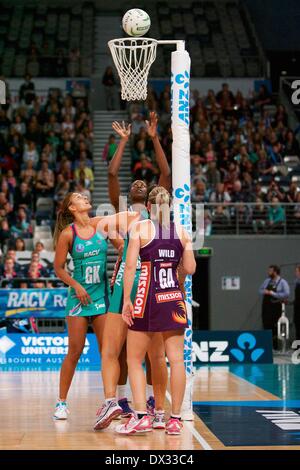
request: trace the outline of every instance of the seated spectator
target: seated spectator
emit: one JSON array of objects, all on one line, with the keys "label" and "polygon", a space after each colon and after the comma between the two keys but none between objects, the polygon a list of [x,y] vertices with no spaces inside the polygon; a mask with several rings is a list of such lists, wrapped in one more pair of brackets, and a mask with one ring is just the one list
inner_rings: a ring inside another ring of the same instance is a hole
[{"label": "seated spectator", "polygon": [[28,238],[32,236],[32,227],[31,227],[29,222],[27,219],[27,215],[25,210],[23,207],[19,207],[17,214],[16,220],[12,226],[11,229],[12,234],[15,238],[19,237]]},{"label": "seated spectator", "polygon": [[62,174],[59,174],[57,177],[57,183],[54,192],[54,200],[57,201],[62,201],[66,195],[70,190],[70,184],[68,180],[67,182]]},{"label": "seated spectator", "polygon": [[15,192],[14,199],[14,210],[16,210],[21,206],[25,208],[26,209],[32,210],[33,206],[33,197],[32,190],[30,190],[28,185],[27,183],[23,181],[18,188],[17,187]]},{"label": "seated spectator", "polygon": [[262,108],[266,105],[271,104],[271,96],[265,84],[262,84],[259,88],[259,89],[258,93],[254,96],[254,100],[253,101],[256,108]]},{"label": "seated spectator", "polygon": [[17,237],[15,241],[14,248],[17,251],[25,251],[26,249],[25,242],[22,238],[18,237]]},{"label": "seated spectator", "polygon": [[233,184],[233,187],[231,192],[230,193],[231,202],[234,203],[242,202],[245,201],[245,195],[243,191],[242,190],[242,185],[240,180],[236,180]]},{"label": "seated spectator", "polygon": [[295,201],[296,203],[294,207],[294,216],[297,221],[300,221],[300,190],[297,194],[296,201]]},{"label": "seated spectator", "polygon": [[30,274],[30,270],[35,269],[37,274],[39,274],[35,277],[46,277],[48,276],[48,272],[46,268],[41,264],[40,259],[40,252],[33,251],[31,255],[31,259],[30,263],[25,265],[24,270],[24,276],[27,277],[31,277]]},{"label": "seated spectator", "polygon": [[31,81],[31,77],[28,73],[24,78],[24,82],[21,86],[19,92],[19,100],[24,102],[26,105],[30,105],[35,98],[35,86],[33,81]]},{"label": "seated spectator", "polygon": [[199,181],[196,183],[191,195],[191,202],[202,203],[206,202],[209,200],[208,199],[205,182]]},{"label": "seated spectator", "polygon": [[[14,268],[14,260],[10,257],[6,257],[4,264],[4,268],[0,276],[1,281],[5,280],[12,281],[13,279],[18,277],[18,275]],[[14,287],[14,283],[12,282],[7,282],[9,283],[4,283],[3,286],[5,288],[10,288]]]},{"label": "seated spectator", "polygon": [[48,163],[44,161],[45,162],[42,162],[41,170],[38,172],[36,182],[35,188],[37,192],[37,197],[48,197],[52,195],[54,190],[54,176],[53,171],[49,169]]},{"label": "seated spectator", "polygon": [[33,167],[36,168],[38,163],[39,157],[39,155],[36,149],[36,145],[35,142],[31,141],[29,141],[28,144],[25,144],[25,149],[23,155],[23,161],[26,166],[27,162],[31,160],[33,163]]},{"label": "seated spectator", "polygon": [[46,251],[44,247],[44,245],[41,241],[37,241],[35,245],[34,250],[36,253],[40,253],[40,255],[44,252]]},{"label": "seated spectator", "polygon": [[7,241],[10,240],[11,236],[10,228],[9,227],[8,221],[6,218],[2,218],[0,222],[0,247],[2,252],[7,244]]},{"label": "seated spectator", "polygon": [[290,129],[286,132],[286,136],[284,142],[284,155],[287,156],[291,156],[295,155],[300,156],[300,148],[299,143],[295,136],[294,132]]},{"label": "seated spectator", "polygon": [[267,193],[266,200],[270,202],[272,201],[273,197],[277,197],[281,202],[284,202],[286,196],[282,188],[280,188],[278,183],[276,181],[272,181],[270,184],[269,188]]},{"label": "seated spectator", "polygon": [[26,132],[26,125],[23,121],[20,115],[16,114],[16,115],[11,125],[11,129],[15,130],[18,134],[24,135]]},{"label": "seated spectator", "polygon": [[[31,263],[29,264],[26,276],[27,277],[33,280],[37,280],[39,278],[43,277],[39,268],[39,263],[36,261],[31,261]],[[31,281],[27,283],[27,288],[34,288],[36,289],[45,288],[45,283],[43,282],[33,282]]]},{"label": "seated spectator", "polygon": [[21,171],[20,178],[29,185],[30,185],[35,182],[35,181],[37,174],[36,170],[34,168],[34,164],[33,160],[28,160],[26,164],[24,169]]},{"label": "seated spectator", "polygon": [[22,271],[22,268],[20,264],[17,261],[17,254],[15,249],[9,247],[6,253],[6,257],[12,259],[14,263],[14,270],[19,276]]},{"label": "seated spectator", "polygon": [[212,214],[212,233],[217,228],[229,226],[230,222],[230,215],[228,209],[222,205],[218,205],[217,207],[213,209]]},{"label": "seated spectator", "polygon": [[255,202],[256,202],[255,206],[253,207],[252,214],[252,223],[253,231],[256,233],[262,232],[265,230],[267,219],[267,214],[268,216],[267,210],[261,198],[257,197]]},{"label": "seated spectator", "polygon": [[61,113],[63,118],[67,115],[69,115],[73,121],[73,118],[74,120],[76,114],[76,110],[74,106],[73,105],[73,100],[71,96],[69,95],[67,95],[64,100],[62,110],[61,108]]},{"label": "seated spectator", "polygon": [[145,155],[142,155],[140,161],[135,166],[133,172],[134,175],[134,179],[145,181],[148,185],[153,179],[155,174],[153,168],[152,164],[150,163]]},{"label": "seated spectator", "polygon": [[221,203],[219,202],[227,203],[231,201],[231,199],[229,194],[226,190],[225,192],[225,187],[224,183],[219,183],[216,185],[216,189],[214,189],[211,193],[209,198],[209,202],[214,203]]},{"label": "seated spectator", "polygon": [[132,127],[131,132],[133,136],[139,134],[141,128],[146,128],[146,124],[144,120],[143,115],[140,113],[135,113],[131,115],[131,119]]},{"label": "seated spectator", "polygon": [[77,182],[81,180],[82,179],[84,179],[85,183],[85,187],[86,187],[92,191],[93,190],[94,180],[94,175],[92,169],[87,167],[84,162],[80,162],[79,167],[75,170],[74,175]]},{"label": "seated spectator", "polygon": [[271,175],[273,170],[272,167],[272,165],[266,153],[262,148],[258,153],[258,157],[259,159],[257,163],[257,166],[258,176],[261,177],[268,175]]},{"label": "seated spectator", "polygon": [[284,208],[280,205],[279,200],[278,198],[274,196],[271,201],[273,205],[268,208],[268,223],[269,231],[273,231],[275,229],[279,227],[282,227],[285,221],[285,213]]},{"label": "seated spectator", "polygon": [[66,114],[63,121],[61,125],[61,128],[63,132],[67,130],[68,130],[72,139],[75,137],[75,133],[74,131],[75,125],[70,115],[68,114]]},{"label": "seated spectator", "polygon": [[280,123],[285,127],[289,126],[288,125],[288,115],[285,106],[281,104],[280,103],[277,107],[277,109],[274,117],[275,125],[277,128],[279,124]]},{"label": "seated spectator", "polygon": [[221,174],[219,170],[217,168],[217,162],[215,161],[209,161],[207,165],[207,170],[205,174],[208,188],[215,188],[221,181]]},{"label": "seated spectator", "polygon": [[298,193],[299,195],[298,190],[297,183],[292,183],[294,182],[290,183],[289,189],[286,194],[286,196],[287,202],[291,203],[295,203],[297,201]]},{"label": "seated spectator", "polygon": [[[7,175],[7,182],[12,193],[15,193],[15,189],[17,185],[17,181],[12,170],[8,170]],[[3,192],[3,187],[2,190]]]},{"label": "seated spectator", "polygon": [[57,121],[57,118],[55,114],[51,114],[48,121],[46,122],[45,123],[43,127],[43,131],[46,135],[47,134],[51,131],[55,132],[54,133],[59,135],[61,132],[62,128],[61,124]]}]

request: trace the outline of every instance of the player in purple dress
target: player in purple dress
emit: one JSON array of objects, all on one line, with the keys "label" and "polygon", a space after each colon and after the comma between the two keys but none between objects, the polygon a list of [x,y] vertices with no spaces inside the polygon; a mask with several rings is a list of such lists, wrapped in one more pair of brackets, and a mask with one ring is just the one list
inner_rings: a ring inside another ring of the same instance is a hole
[{"label": "player in purple dress", "polygon": [[[164,187],[156,187],[151,191],[148,201],[148,209],[150,213],[150,219],[135,223],[131,231],[124,276],[124,300],[122,317],[129,327],[127,341],[127,358],[130,382],[133,398],[135,412],[124,425],[117,426],[116,431],[123,434],[131,434],[152,431],[151,420],[146,411],[146,385],[145,376],[142,365],[148,348],[155,335],[162,333],[171,371],[171,389],[172,405],[171,416],[166,426],[166,433],[171,434],[181,434],[180,412],[185,390],[186,378],[183,355],[184,345],[184,331],[187,326],[187,317],[183,293],[180,289],[177,274],[179,263],[181,271],[185,274],[194,274],[196,265],[191,242],[189,236],[182,226],[176,226],[170,219],[170,195]],[[133,305],[130,299],[130,294],[134,278],[138,256],[141,258],[141,272],[135,300]]]}]

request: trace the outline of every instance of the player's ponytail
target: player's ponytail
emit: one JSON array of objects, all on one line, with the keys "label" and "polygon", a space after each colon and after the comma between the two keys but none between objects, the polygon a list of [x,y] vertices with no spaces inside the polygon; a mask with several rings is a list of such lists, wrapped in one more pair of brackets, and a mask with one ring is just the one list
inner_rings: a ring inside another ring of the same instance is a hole
[{"label": "player's ponytail", "polygon": [[63,200],[61,208],[58,212],[55,227],[53,238],[53,242],[54,248],[55,249],[57,242],[61,232],[69,225],[73,222],[73,216],[69,208],[71,202],[71,198],[73,194],[72,192],[71,192],[67,194]]},{"label": "player's ponytail", "polygon": [[148,201],[151,205],[151,218],[159,221],[160,224],[168,226],[170,222],[170,207],[171,197],[169,192],[165,188],[160,186],[156,186],[149,194]]}]

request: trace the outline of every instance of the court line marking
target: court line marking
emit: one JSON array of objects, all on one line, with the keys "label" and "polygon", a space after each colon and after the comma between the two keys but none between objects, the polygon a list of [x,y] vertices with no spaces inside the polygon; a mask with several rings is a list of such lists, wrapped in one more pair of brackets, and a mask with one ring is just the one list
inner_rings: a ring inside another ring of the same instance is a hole
[{"label": "court line marking", "polygon": [[[200,444],[205,450],[213,450],[213,449],[208,443],[202,435],[195,429],[194,425],[189,422],[185,422],[185,426],[190,430],[194,437]],[[171,397],[169,392],[167,390],[166,393],[166,397],[171,404]]]}]

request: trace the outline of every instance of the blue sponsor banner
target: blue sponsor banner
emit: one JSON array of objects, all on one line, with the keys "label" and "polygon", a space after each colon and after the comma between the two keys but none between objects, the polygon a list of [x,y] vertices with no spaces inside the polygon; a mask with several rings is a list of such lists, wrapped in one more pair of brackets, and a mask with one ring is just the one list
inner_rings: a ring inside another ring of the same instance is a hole
[{"label": "blue sponsor banner", "polygon": [[193,358],[194,362],[203,363],[220,363],[225,365],[232,363],[246,364],[247,363],[273,363],[272,344],[272,334],[270,330],[262,331],[193,331]]},{"label": "blue sponsor banner", "polygon": [[33,316],[37,318],[57,318],[65,316],[65,309],[67,298],[67,288],[57,288],[55,289],[0,289],[0,317],[11,318],[27,318]]},{"label": "blue sponsor banner", "polygon": [[[59,369],[68,350],[68,336],[65,334],[21,334],[17,333],[13,334],[8,334],[4,333],[0,335],[0,370],[44,370]],[[100,370],[101,363],[96,336],[92,333],[87,335],[84,348],[78,364],[78,369],[93,369]]]}]

